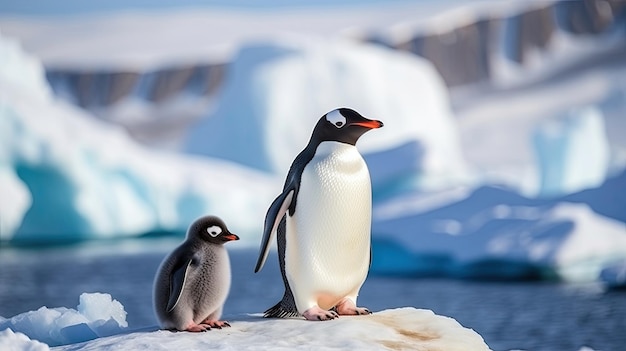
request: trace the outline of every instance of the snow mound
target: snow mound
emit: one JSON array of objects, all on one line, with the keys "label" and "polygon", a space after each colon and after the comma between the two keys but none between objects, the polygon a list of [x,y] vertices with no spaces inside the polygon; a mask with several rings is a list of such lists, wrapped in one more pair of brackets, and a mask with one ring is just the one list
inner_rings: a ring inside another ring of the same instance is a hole
[{"label": "snow mound", "polygon": [[32,340],[22,333],[17,332],[17,334],[10,329],[6,329],[1,331],[0,332],[0,349],[7,351],[49,351],[49,347],[48,345],[35,340]]},{"label": "snow mound", "polygon": [[[620,258],[626,258],[626,225],[622,222],[597,214],[585,203],[569,203],[558,200],[529,199],[507,189],[490,186],[477,189],[464,199],[426,212],[414,211],[375,220],[373,226],[373,259],[371,272],[376,273],[416,276],[444,275],[455,277],[487,279],[560,279],[570,281],[597,281],[603,268]],[[394,207],[399,198],[378,207],[377,213],[384,213],[384,206]],[[404,199],[401,205],[406,207],[410,200]]]},{"label": "snow mound", "polygon": [[[21,339],[26,343],[28,338],[42,342],[52,346],[81,342],[105,336],[117,334],[123,331],[128,325],[126,321],[126,313],[121,303],[112,299],[109,294],[95,293],[83,293],[80,297],[80,302],[76,310],[62,307],[58,308],[52,308],[42,307],[36,311],[26,312],[0,322],[0,330],[7,329],[10,331],[0,335],[0,347],[4,338]],[[38,345],[34,341],[28,344]],[[20,333],[14,335],[13,330]]]},{"label": "snow mound", "polygon": [[102,350],[111,349],[136,350],[140,349],[163,350],[201,350],[205,349],[226,350],[359,350],[403,349],[461,351],[472,351],[489,350],[481,336],[472,330],[462,326],[454,319],[436,315],[432,311],[412,308],[401,308],[378,312],[368,316],[347,317],[343,316],[336,320],[324,322],[312,322],[301,319],[265,319],[259,316],[249,316],[241,320],[231,321],[231,328],[198,334],[165,331],[145,332],[114,336],[90,341],[83,344],[60,347],[59,350]]},{"label": "snow mound", "polygon": [[[206,160],[174,154],[153,152],[137,144],[121,128],[101,122],[85,112],[51,97],[41,75],[43,70],[37,61],[26,56],[10,65],[0,65],[0,190],[0,194],[3,200],[0,204],[0,240],[27,243],[36,242],[40,244],[95,238],[141,235],[150,232],[184,232],[191,221],[200,216],[209,213],[220,216],[237,232],[246,232],[257,228],[263,217],[266,205],[271,201],[272,180],[258,172],[225,161]],[[1,56],[25,56],[10,50],[20,50],[16,45],[4,45],[5,39],[0,37]],[[29,83],[14,79],[15,75],[34,81]],[[9,73],[10,68],[19,73]]]},{"label": "snow mound", "polygon": [[[283,175],[299,151],[306,145],[316,121],[325,113],[337,107],[351,107],[367,117],[382,120],[386,127],[364,135],[358,146],[365,155],[384,152],[384,157],[378,157],[370,166],[373,184],[415,181],[419,187],[441,187],[464,177],[465,167],[445,85],[431,63],[413,55],[369,44],[362,44],[341,40],[319,40],[297,37],[246,45],[240,50],[231,64],[215,111],[191,129],[186,139],[186,151],[230,160],[264,171]],[[386,168],[396,172],[390,175]]]}]

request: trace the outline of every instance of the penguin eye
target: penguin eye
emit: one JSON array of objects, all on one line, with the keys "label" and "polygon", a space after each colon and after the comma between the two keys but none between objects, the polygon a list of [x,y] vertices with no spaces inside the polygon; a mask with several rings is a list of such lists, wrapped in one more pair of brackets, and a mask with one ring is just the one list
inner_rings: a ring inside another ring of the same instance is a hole
[{"label": "penguin eye", "polygon": [[333,124],[335,127],[339,128],[343,127],[346,123],[346,118],[341,114],[339,110],[334,110],[332,111],[326,115],[326,120]]},{"label": "penguin eye", "polygon": [[206,229],[208,234],[212,237],[215,237],[222,233],[222,229],[218,226],[211,226]]}]

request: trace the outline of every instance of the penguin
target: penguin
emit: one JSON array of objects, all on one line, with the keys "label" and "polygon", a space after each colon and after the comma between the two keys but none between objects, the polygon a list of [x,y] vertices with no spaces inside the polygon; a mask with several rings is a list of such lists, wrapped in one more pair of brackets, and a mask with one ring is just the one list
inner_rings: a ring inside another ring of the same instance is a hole
[{"label": "penguin", "polygon": [[155,277],[153,289],[154,310],[160,325],[164,329],[195,332],[209,331],[212,327],[218,329],[231,326],[225,321],[220,321],[222,310],[230,288],[231,278],[230,264],[228,254],[224,246],[226,242],[239,240],[238,236],[230,232],[223,221],[219,218],[214,216],[204,216],[194,221],[188,229],[185,241],[164,259],[159,268]]},{"label": "penguin", "polygon": [[365,132],[384,126],[381,121],[368,119],[350,108],[338,108],[322,116],[315,126],[307,146],[297,155],[288,172],[282,192],[271,204],[266,214],[262,239],[255,272],[261,271],[267,257],[270,243],[277,232],[279,264],[285,289],[282,300],[264,312],[264,316],[278,318],[302,316],[308,320],[330,320],[342,315],[358,315],[371,313],[368,309],[356,306],[358,293],[367,276],[371,260],[371,183],[367,165],[354,145]]}]

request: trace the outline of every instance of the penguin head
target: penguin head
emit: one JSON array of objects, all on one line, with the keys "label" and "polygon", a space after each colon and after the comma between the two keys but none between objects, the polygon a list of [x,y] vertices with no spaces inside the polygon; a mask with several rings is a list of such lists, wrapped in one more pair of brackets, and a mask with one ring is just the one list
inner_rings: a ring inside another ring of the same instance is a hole
[{"label": "penguin head", "polygon": [[219,244],[223,244],[229,241],[239,240],[238,236],[230,232],[223,221],[219,218],[215,216],[204,216],[193,222],[188,231],[187,235],[188,239],[199,239],[210,243]]},{"label": "penguin head", "polygon": [[349,108],[339,108],[329,112],[320,118],[314,129],[311,141],[317,143],[325,141],[336,141],[345,143],[355,145],[360,136],[369,130],[382,127],[383,123],[377,120],[371,120],[364,117],[357,112]]}]

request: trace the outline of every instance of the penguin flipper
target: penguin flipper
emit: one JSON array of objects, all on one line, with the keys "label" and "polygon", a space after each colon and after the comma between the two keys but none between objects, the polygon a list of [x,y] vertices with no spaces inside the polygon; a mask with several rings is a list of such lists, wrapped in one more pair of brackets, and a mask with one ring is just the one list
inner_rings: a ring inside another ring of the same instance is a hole
[{"label": "penguin flipper", "polygon": [[194,257],[190,257],[188,258],[179,260],[173,269],[170,279],[170,286],[169,297],[167,307],[167,312],[171,312],[176,306],[180,300],[186,280],[189,274],[190,268],[194,260]]},{"label": "penguin flipper", "polygon": [[276,232],[279,224],[292,202],[295,190],[290,190],[283,193],[276,198],[270,206],[265,218],[263,236],[260,248],[259,255],[254,272],[256,273],[261,270],[267,258],[269,250],[269,244],[273,239],[274,235]]}]

